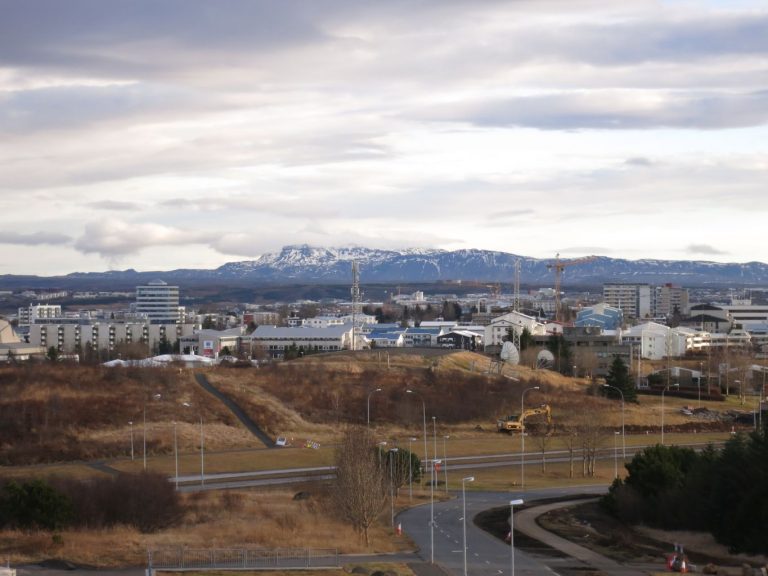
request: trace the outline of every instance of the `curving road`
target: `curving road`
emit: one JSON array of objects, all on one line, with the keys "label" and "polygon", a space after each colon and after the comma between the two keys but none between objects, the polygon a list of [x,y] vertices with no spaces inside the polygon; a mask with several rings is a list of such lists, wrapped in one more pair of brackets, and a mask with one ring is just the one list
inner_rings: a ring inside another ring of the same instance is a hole
[{"label": "curving road", "polygon": [[[510,546],[477,527],[471,520],[477,513],[492,508],[509,506],[510,500],[523,499],[528,503],[538,500],[582,494],[603,494],[607,486],[597,486],[526,491],[505,493],[466,492],[467,522],[467,572],[468,576],[511,575]],[[546,556],[515,550],[515,576],[524,576],[550,574],[574,574],[592,568],[599,569],[604,574],[617,574],[627,576],[640,576],[648,573],[639,567],[621,565],[577,546],[582,550],[570,550],[571,557],[558,557]],[[462,576],[464,572],[462,499],[460,490],[454,500],[434,504],[434,561],[451,575]],[[430,503],[402,512],[396,519],[418,547],[418,554],[426,562],[430,562],[432,554],[432,536],[430,532]],[[515,517],[516,531],[523,527],[524,522],[535,524],[536,511],[530,510],[527,520],[522,512],[516,512]],[[547,533],[540,538],[545,541],[549,537]]]}]

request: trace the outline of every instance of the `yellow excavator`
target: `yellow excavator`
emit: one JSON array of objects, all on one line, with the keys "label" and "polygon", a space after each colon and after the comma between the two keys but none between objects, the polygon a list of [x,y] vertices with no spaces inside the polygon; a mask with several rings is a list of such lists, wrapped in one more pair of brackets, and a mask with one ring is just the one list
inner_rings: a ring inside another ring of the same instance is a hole
[{"label": "yellow excavator", "polygon": [[497,428],[499,432],[505,432],[511,434],[517,432],[525,432],[525,420],[533,416],[545,415],[546,419],[548,435],[552,433],[552,424],[551,409],[548,404],[544,404],[539,407],[528,409],[524,411],[521,415],[511,415],[504,419],[497,420]]}]

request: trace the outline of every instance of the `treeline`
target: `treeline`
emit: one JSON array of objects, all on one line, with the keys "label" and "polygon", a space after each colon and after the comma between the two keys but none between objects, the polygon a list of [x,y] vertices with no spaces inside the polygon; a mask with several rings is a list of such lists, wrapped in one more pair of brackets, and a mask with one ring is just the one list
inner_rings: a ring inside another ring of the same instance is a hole
[{"label": "treeline", "polygon": [[6,529],[55,531],[70,527],[98,529],[121,525],[133,526],[144,533],[151,533],[172,525],[181,518],[182,508],[178,494],[165,476],[155,473],[121,474],[114,477],[96,478],[88,480],[58,479],[47,481],[39,479],[21,481],[13,480],[0,483],[0,528]]},{"label": "treeline", "polygon": [[766,534],[768,514],[768,434],[764,431],[745,436],[740,434],[730,439],[722,450],[716,450],[711,446],[698,453],[688,448],[658,445],[646,448],[627,464],[628,475],[625,482],[617,478],[603,502],[612,513],[627,523],[642,523],[665,529],[684,529],[711,532],[720,543],[728,546],[731,551],[758,554],[768,553],[768,538]]}]

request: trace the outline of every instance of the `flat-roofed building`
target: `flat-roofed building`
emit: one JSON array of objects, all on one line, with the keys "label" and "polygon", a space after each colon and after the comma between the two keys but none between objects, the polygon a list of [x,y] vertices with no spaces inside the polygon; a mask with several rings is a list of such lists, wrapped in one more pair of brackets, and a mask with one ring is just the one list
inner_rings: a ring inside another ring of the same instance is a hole
[{"label": "flat-roofed building", "polygon": [[183,316],[183,311],[179,304],[179,287],[170,285],[160,280],[156,280],[145,285],[136,287],[136,296],[135,311],[138,317],[146,318],[151,324],[163,324],[180,323]]},{"label": "flat-roofed building", "polygon": [[251,345],[253,351],[260,350],[275,358],[280,358],[284,355],[286,350],[294,346],[300,350],[323,352],[337,351],[350,348],[352,333],[352,324],[345,324],[340,326],[330,326],[326,328],[313,328],[304,326],[296,327],[258,326],[251,335]]}]

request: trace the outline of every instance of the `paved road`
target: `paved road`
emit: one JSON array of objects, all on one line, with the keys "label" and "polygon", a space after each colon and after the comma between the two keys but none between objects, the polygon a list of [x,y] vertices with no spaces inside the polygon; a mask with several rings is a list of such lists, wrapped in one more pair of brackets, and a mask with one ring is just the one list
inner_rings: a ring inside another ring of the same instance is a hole
[{"label": "paved road", "polygon": [[[510,546],[475,526],[471,519],[481,511],[497,507],[508,507],[510,500],[521,498],[528,502],[549,498],[572,495],[576,493],[597,494],[605,492],[606,486],[570,488],[505,493],[466,492],[467,520],[467,574],[471,576],[510,575],[511,569]],[[455,576],[463,575],[463,521],[461,492],[456,499],[434,504],[434,560],[449,573]],[[515,548],[515,576],[573,573],[592,566],[603,569],[606,574],[619,574],[629,576],[637,576],[648,573],[633,566],[623,566],[596,555],[591,557],[579,548],[576,558],[562,558],[532,554]],[[427,504],[401,513],[396,521],[401,522],[404,530],[414,541],[419,548],[418,555],[428,563],[432,555],[432,548],[429,524],[431,506]],[[526,525],[526,518],[521,511],[519,519]],[[522,528],[516,514],[516,530]],[[531,511],[527,516],[531,519],[535,512]],[[546,537],[539,535],[545,541]]]}]

